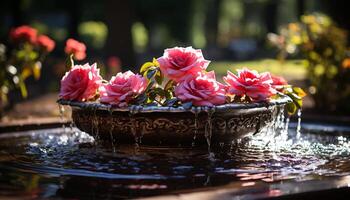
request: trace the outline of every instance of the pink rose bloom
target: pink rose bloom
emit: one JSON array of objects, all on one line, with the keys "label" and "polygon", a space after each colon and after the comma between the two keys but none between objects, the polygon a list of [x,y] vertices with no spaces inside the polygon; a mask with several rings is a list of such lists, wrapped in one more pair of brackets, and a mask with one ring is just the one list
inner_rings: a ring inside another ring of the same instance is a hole
[{"label": "pink rose bloom", "polygon": [[283,90],[283,86],[288,85],[288,83],[284,78],[279,76],[271,75],[272,81],[273,81],[272,85],[276,90],[281,91]]},{"label": "pink rose bloom", "polygon": [[267,72],[259,74],[257,71],[244,68],[244,69],[238,70],[238,76],[228,71],[226,76],[223,78],[228,86],[227,90],[228,94],[241,96],[245,95],[249,97],[255,101],[263,101],[268,99],[277,92],[272,86],[273,81],[271,77],[270,73]]},{"label": "pink rose bloom", "polygon": [[73,54],[75,59],[77,60],[81,60],[85,59],[86,55],[86,48],[85,44],[71,38],[70,38],[66,41],[65,52],[68,55]]},{"label": "pink rose bloom", "polygon": [[55,43],[52,39],[45,35],[39,35],[37,39],[36,44],[45,51],[47,52],[51,52],[54,48],[55,47]]},{"label": "pink rose bloom", "polygon": [[14,29],[11,30],[10,35],[11,40],[15,42],[28,42],[32,44],[34,44],[37,38],[37,30],[29,26],[25,25],[14,28]]},{"label": "pink rose bloom", "polygon": [[198,106],[211,106],[224,104],[226,99],[225,93],[226,93],[224,85],[216,81],[214,71],[199,73],[193,78],[190,77],[185,80],[177,85],[175,89],[175,96],[183,102],[183,103],[188,102],[192,102],[193,105]]},{"label": "pink rose bloom", "polygon": [[108,84],[101,85],[100,90],[100,102],[108,104],[115,105],[119,107],[123,107],[127,106],[130,101],[138,95],[144,92],[147,86],[147,80],[139,74],[135,74],[130,71],[123,73],[119,73],[111,78]]},{"label": "pink rose bloom", "polygon": [[61,81],[61,87],[59,97],[63,99],[68,100],[86,101],[91,99],[95,97],[102,82],[102,78],[99,74],[99,69],[97,69],[96,63],[90,66],[88,63],[84,65],[76,65],[72,67],[70,71],[65,74]]},{"label": "pink rose bloom", "polygon": [[176,47],[165,50],[163,56],[157,59],[160,65],[160,68],[163,74],[170,79],[175,81],[180,82],[186,79],[195,75],[199,72],[206,69],[210,62],[211,61],[205,60],[200,49],[194,49],[191,47],[182,48],[184,47]]}]

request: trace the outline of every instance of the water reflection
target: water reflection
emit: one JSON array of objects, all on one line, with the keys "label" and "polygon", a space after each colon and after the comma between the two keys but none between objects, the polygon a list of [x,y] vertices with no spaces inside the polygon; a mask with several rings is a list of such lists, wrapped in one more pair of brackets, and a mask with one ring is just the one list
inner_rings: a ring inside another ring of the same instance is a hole
[{"label": "water reflection", "polygon": [[[350,145],[348,133],[350,129],[345,127],[332,129],[341,131],[334,134],[328,126],[324,130],[318,129],[323,126],[307,124],[303,127],[312,129],[302,131],[300,140],[296,139],[296,130],[293,126],[287,131],[281,131],[277,134],[269,134],[268,130],[253,139],[249,139],[229,144],[224,144],[211,149],[212,153],[208,154],[207,148],[183,148],[169,149],[129,145],[111,144],[96,142],[88,135],[75,129],[54,129],[31,132],[26,132],[0,136],[0,196],[28,197],[99,198],[125,198],[163,194],[169,194],[197,190],[211,187],[228,186],[240,189],[260,186],[287,180],[293,181],[320,180],[330,176],[344,176],[350,174]],[[273,196],[282,193],[277,189],[273,189],[268,191]],[[281,125],[280,130],[286,129]]]}]

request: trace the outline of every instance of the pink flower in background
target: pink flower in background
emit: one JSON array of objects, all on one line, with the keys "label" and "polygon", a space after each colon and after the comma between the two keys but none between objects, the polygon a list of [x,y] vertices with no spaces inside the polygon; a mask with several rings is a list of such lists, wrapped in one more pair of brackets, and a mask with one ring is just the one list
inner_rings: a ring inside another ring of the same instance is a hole
[{"label": "pink flower in background", "polygon": [[108,67],[112,68],[116,68],[120,69],[121,65],[121,61],[119,57],[115,56],[110,56],[109,58],[108,56],[107,63]]},{"label": "pink flower in background", "polygon": [[33,44],[36,42],[37,36],[37,30],[29,26],[25,25],[24,26],[20,26],[11,30],[10,35],[10,39],[15,42],[28,42]]},{"label": "pink flower in background", "polygon": [[106,63],[109,69],[109,73],[111,74],[115,74],[122,71],[121,62],[120,58],[116,56],[111,56],[107,58],[107,62]]},{"label": "pink flower in background", "polygon": [[214,70],[209,72],[200,72],[193,78],[189,77],[184,81],[179,83],[175,88],[175,96],[183,102],[183,103],[188,102],[192,102],[193,105],[198,106],[211,106],[224,104],[226,99],[225,93],[226,93],[224,85],[216,81]]},{"label": "pink flower in background", "polygon": [[194,49],[191,47],[182,48],[184,47],[176,47],[165,50],[163,56],[157,59],[160,65],[160,69],[165,76],[177,82],[180,82],[190,77],[195,76],[199,72],[206,69],[210,62],[211,61],[205,60],[200,49]]},{"label": "pink flower in background", "polygon": [[41,35],[37,37],[36,44],[41,48],[45,50],[46,52],[50,52],[54,49],[55,45],[55,43],[52,39],[45,35]]},{"label": "pink flower in background", "polygon": [[63,99],[68,100],[86,101],[91,99],[95,97],[102,82],[102,78],[99,73],[99,69],[97,69],[96,63],[90,66],[88,63],[84,65],[76,65],[72,67],[70,71],[65,74],[61,81],[61,86],[60,90],[59,97]]},{"label": "pink flower in background", "polygon": [[73,54],[75,59],[77,60],[81,60],[85,59],[86,55],[86,47],[84,43],[79,42],[76,40],[70,38],[66,41],[65,52],[67,55]]},{"label": "pink flower in background", "polygon": [[131,70],[123,73],[119,73],[115,76],[112,77],[109,83],[101,85],[100,90],[100,102],[108,104],[115,105],[119,107],[126,107],[130,101],[138,95],[143,93],[147,86],[147,80],[139,74],[134,74]]},{"label": "pink flower in background", "polygon": [[272,86],[273,81],[271,77],[270,73],[267,72],[259,74],[257,71],[244,68],[244,69],[238,70],[238,76],[228,71],[226,76],[223,78],[227,85],[227,93],[230,95],[236,95],[241,96],[245,95],[249,97],[255,101],[262,101],[267,100],[277,92]]}]

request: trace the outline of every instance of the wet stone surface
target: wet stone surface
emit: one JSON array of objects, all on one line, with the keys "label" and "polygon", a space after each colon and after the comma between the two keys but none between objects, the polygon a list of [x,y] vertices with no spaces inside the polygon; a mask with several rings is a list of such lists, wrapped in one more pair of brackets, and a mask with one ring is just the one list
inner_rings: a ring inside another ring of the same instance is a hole
[{"label": "wet stone surface", "polygon": [[288,131],[284,131],[286,124],[279,124],[281,131],[277,134],[269,134],[269,128],[254,138],[236,141],[231,144],[223,144],[219,147],[213,148],[208,152],[207,146],[191,148],[154,148],[141,145],[123,145],[116,142],[112,144],[95,141],[91,136],[76,129],[70,127],[6,134],[0,135],[0,196],[16,197],[91,198],[103,199],[141,197],[197,191],[219,187],[232,187],[239,190],[256,185],[266,185],[278,183],[299,182],[310,180],[319,180],[331,177],[340,177],[350,174],[350,128],[346,127],[325,126],[314,124],[305,124],[297,135],[297,124],[291,124]]}]

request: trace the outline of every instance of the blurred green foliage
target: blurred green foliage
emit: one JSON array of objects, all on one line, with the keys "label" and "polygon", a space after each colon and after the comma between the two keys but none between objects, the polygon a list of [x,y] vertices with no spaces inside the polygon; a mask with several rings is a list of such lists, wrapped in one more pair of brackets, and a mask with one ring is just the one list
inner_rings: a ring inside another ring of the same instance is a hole
[{"label": "blurred green foliage", "polygon": [[134,46],[134,50],[140,52],[144,51],[146,49],[149,38],[148,39],[148,34],[147,30],[143,24],[139,22],[137,22],[132,25],[132,31],[131,29],[133,41]]},{"label": "blurred green foliage", "polygon": [[18,29],[22,28],[24,30],[25,28],[28,35],[29,33],[29,29],[35,30],[35,40],[30,42],[30,39],[26,39],[22,38],[18,39],[14,39],[13,32],[10,32],[10,40],[13,44],[6,47],[5,45],[0,43],[0,116],[4,108],[11,102],[8,98],[9,91],[18,89],[20,92],[22,97],[25,98],[29,95],[27,89],[25,82],[29,77],[33,76],[37,80],[41,77],[41,72],[42,64],[46,57],[52,50],[52,49],[49,50],[42,47],[37,36],[37,30],[26,26],[16,28]]},{"label": "blurred green foliage", "polygon": [[347,35],[346,31],[338,27],[328,16],[318,13],[310,15],[303,15],[299,22],[291,23],[283,27],[280,31],[279,35],[273,34],[268,35],[269,40],[280,49],[279,59],[283,59],[292,54],[298,54],[306,59],[305,65],[307,68],[307,73],[310,84],[309,92],[313,95],[317,108],[330,111],[350,112],[350,104],[348,104],[350,97],[350,69],[349,50],[347,46]]},{"label": "blurred green foliage", "polygon": [[225,76],[228,70],[233,71],[233,72],[244,67],[246,67],[253,70],[257,70],[259,72],[265,72],[267,71],[279,76],[287,77],[290,80],[305,80],[307,73],[307,71],[304,60],[290,60],[280,61],[273,59],[263,59],[261,60],[243,61],[239,62],[225,61],[212,61],[208,67],[208,71],[215,70],[216,74],[220,77]]},{"label": "blurred green foliage", "polygon": [[78,30],[79,34],[81,37],[83,41],[84,41],[90,46],[97,49],[100,49],[104,47],[107,38],[108,32],[108,28],[106,24],[102,22],[96,21],[87,21],[80,24],[79,23]]}]

